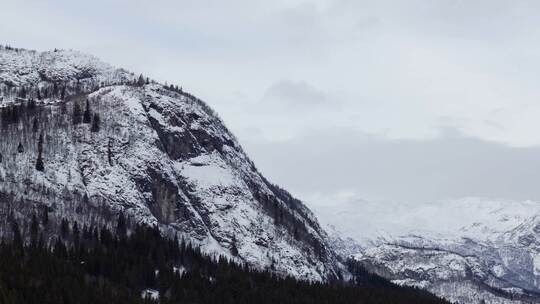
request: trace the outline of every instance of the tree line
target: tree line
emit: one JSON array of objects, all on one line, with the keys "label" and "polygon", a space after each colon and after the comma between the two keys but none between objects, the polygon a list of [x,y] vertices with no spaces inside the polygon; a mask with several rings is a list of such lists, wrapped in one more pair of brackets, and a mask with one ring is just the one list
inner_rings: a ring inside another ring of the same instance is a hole
[{"label": "tree line", "polygon": [[[8,304],[105,303],[161,303],[165,304],[180,303],[311,303],[374,303],[406,303],[448,303],[421,290],[396,286],[381,278],[366,272],[356,265],[353,274],[357,278],[350,283],[324,283],[301,281],[288,277],[278,277],[266,270],[258,270],[232,262],[222,257],[209,256],[187,242],[163,237],[158,228],[140,225],[128,226],[126,216],[120,214],[113,228],[83,225],[63,219],[58,229],[56,241],[46,242],[42,231],[49,225],[47,217],[44,213],[38,216],[34,214],[30,222],[29,237],[23,237],[19,223],[13,219],[11,239],[2,239],[0,246],[0,303]],[[144,290],[154,290],[159,294],[157,299],[143,298]]]}]

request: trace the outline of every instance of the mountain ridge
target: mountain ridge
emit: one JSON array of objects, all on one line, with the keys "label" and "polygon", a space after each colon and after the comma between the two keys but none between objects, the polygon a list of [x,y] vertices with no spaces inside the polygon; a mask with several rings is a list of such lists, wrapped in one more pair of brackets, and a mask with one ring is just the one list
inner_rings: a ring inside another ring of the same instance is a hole
[{"label": "mountain ridge", "polygon": [[[332,280],[339,277],[342,267],[326,241],[326,234],[308,208],[284,190],[268,182],[259,172],[233,136],[209,107],[200,100],[176,87],[163,85],[103,63],[96,58],[73,51],[40,52],[2,47],[0,51],[0,89],[2,113],[0,180],[0,195],[7,203],[0,214],[5,226],[8,217],[28,218],[34,212],[48,212],[53,221],[67,215],[83,223],[99,222],[108,226],[115,213],[124,212],[136,221],[158,226],[169,236],[177,235],[194,241],[210,252],[242,261],[254,266],[303,279],[318,281]],[[42,171],[35,169],[36,160],[42,156],[44,166]]]},{"label": "mountain ridge", "polygon": [[[537,266],[540,244],[538,240],[540,204],[530,201],[517,202],[476,198],[464,198],[457,200],[440,202],[436,207],[417,206],[418,210],[408,210],[410,214],[429,216],[432,223],[443,217],[440,227],[435,226],[419,227],[413,224],[410,231],[403,229],[402,233],[393,232],[380,235],[372,235],[370,241],[363,240],[358,245],[351,239],[347,242],[332,242],[346,247],[336,252],[349,252],[349,256],[358,261],[368,269],[400,285],[421,287],[452,302],[467,303],[478,303],[483,300],[487,303],[540,303]],[[456,219],[450,230],[445,224],[449,219]],[[409,215],[400,213],[401,217],[407,219]],[[339,234],[334,234],[333,237],[344,238]],[[355,253],[350,253],[352,248],[357,248]]]}]

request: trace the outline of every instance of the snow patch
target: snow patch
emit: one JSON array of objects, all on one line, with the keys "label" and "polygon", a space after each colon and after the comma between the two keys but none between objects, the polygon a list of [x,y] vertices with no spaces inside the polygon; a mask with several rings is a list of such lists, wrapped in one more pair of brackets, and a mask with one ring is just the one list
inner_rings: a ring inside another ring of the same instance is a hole
[{"label": "snow patch", "polygon": [[150,300],[157,301],[159,300],[159,291],[152,289],[146,289],[141,292],[141,298]]}]

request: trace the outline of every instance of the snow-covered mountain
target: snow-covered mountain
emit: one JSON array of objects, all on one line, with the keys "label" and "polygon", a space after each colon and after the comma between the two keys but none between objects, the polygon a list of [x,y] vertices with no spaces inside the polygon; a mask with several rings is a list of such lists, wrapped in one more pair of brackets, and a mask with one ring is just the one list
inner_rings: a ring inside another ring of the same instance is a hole
[{"label": "snow-covered mountain", "polygon": [[[339,262],[326,241],[327,237],[311,211],[285,191],[267,181],[257,170],[237,141],[214,112],[200,100],[176,87],[166,87],[104,63],[94,57],[73,51],[40,52],[0,47],[0,107],[2,112],[0,132],[0,232],[9,233],[9,217],[29,220],[33,214],[46,213],[53,223],[63,217],[85,223],[112,225],[120,212],[129,215],[130,220],[159,226],[165,233],[188,239],[210,252],[226,255],[259,268],[268,268],[280,273],[311,280],[324,280],[338,276]],[[35,163],[43,161],[42,171]]]},{"label": "snow-covered mountain", "polygon": [[[528,201],[520,202],[474,198],[466,198],[410,207],[406,212],[385,215],[388,222],[399,221],[400,230],[386,231],[363,238],[357,238],[361,243],[343,242],[343,238],[332,234],[337,251],[341,253],[349,253],[356,248],[356,253],[348,255],[361,262],[369,269],[399,284],[424,288],[438,295],[459,303],[540,303],[540,203]],[[360,215],[367,218],[369,213]]]},{"label": "snow-covered mountain", "polygon": [[[335,252],[344,257],[353,257],[370,269],[398,284],[419,286],[459,303],[517,303],[540,302],[540,204],[533,202],[516,202],[470,199],[419,205],[383,203],[364,200],[317,209],[325,222],[337,226],[326,234],[310,210],[284,190],[272,184],[262,176],[217,115],[202,101],[176,87],[162,85],[109,65],[92,56],[73,51],[40,52],[0,47],[0,235],[10,234],[10,219],[14,217],[27,223],[22,229],[26,235],[31,217],[46,214],[50,221],[59,225],[62,217],[83,224],[114,225],[119,213],[126,214],[131,222],[142,222],[159,226],[164,233],[190,240],[209,252],[225,255],[256,267],[311,280],[324,280],[340,276],[341,266]],[[341,236],[338,230],[345,230],[349,238]]]}]

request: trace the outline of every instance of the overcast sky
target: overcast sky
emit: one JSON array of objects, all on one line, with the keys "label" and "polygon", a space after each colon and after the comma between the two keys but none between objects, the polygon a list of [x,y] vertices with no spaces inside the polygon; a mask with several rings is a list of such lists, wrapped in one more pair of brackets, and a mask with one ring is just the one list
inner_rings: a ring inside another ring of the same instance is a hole
[{"label": "overcast sky", "polygon": [[0,8],[0,39],[3,44],[34,49],[71,48],[94,54],[111,63],[164,82],[179,84],[215,108],[263,172],[271,179],[312,204],[335,203],[334,197],[341,194],[368,199],[419,202],[474,196],[522,200],[527,199],[540,200],[540,89],[540,1],[466,0],[380,0],[262,1],[256,0],[130,1],[32,1],[2,1]]}]

